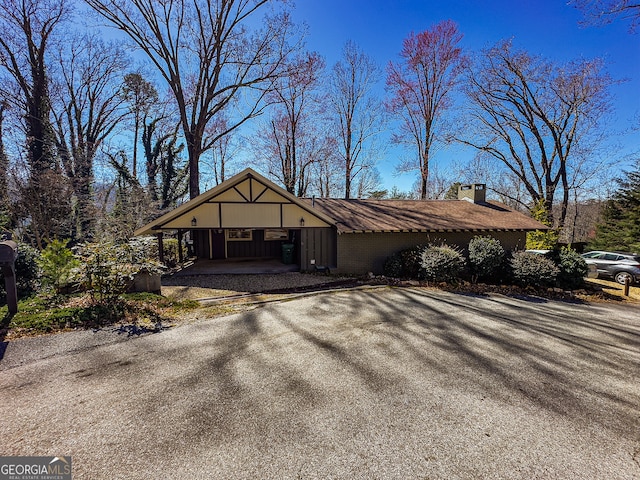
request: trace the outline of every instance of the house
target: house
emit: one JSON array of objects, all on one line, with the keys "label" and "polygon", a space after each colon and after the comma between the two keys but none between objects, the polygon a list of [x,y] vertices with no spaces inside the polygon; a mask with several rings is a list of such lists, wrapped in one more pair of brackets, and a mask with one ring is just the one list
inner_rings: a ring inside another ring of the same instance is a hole
[{"label": "house", "polygon": [[506,249],[524,249],[527,232],[548,227],[497,202],[486,201],[484,184],[461,185],[458,200],[438,200],[302,199],[296,197],[249,168],[217,186],[160,217],[136,231],[136,235],[162,234],[167,231],[177,231],[180,239],[187,231],[192,241],[195,255],[201,259],[270,258],[283,256],[283,245],[294,245],[291,260],[299,266],[301,271],[313,271],[318,266],[329,266],[332,272],[358,274],[369,272],[381,273],[385,259],[399,250],[428,242],[447,243],[464,249],[475,235],[489,235],[498,239]]}]

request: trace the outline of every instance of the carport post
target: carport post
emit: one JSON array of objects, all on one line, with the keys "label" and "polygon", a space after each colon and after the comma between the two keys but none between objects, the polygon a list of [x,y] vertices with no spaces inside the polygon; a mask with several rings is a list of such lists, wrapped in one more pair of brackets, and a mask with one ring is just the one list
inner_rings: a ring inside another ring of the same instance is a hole
[{"label": "carport post", "polygon": [[164,264],[164,253],[163,236],[163,232],[159,232],[158,234],[157,232],[158,248],[159,262]]},{"label": "carport post", "polygon": [[178,261],[181,265],[182,264],[184,259],[183,258],[182,244],[183,236],[183,231],[179,229],[177,234],[178,238]]}]

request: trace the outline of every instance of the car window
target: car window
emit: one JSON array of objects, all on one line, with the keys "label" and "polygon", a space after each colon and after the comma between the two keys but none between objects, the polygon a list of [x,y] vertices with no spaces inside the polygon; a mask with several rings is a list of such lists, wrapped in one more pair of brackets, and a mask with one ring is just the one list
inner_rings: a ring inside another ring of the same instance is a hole
[{"label": "car window", "polygon": [[602,254],[598,252],[591,252],[581,255],[585,258],[597,258],[597,257]]},{"label": "car window", "polygon": [[618,255],[612,254],[604,254],[601,256],[596,258],[598,258],[603,260],[614,261],[624,258],[623,257]]}]

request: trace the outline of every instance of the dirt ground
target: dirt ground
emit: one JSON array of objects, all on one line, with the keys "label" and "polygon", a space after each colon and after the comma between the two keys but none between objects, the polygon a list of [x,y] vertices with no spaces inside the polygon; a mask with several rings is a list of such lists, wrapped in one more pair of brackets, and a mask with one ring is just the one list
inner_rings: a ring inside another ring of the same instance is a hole
[{"label": "dirt ground", "polygon": [[592,284],[597,285],[603,288],[603,292],[613,296],[618,297],[623,300],[640,301],[640,286],[631,286],[629,290],[629,296],[627,297],[624,296],[624,286],[612,281],[600,279],[589,279],[587,282]]}]

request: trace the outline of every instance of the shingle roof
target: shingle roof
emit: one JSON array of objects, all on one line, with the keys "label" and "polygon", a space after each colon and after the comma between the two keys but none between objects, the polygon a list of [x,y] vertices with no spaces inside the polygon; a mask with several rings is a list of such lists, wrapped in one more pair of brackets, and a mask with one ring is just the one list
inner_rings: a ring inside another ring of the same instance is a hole
[{"label": "shingle roof", "polygon": [[334,219],[339,233],[403,231],[487,231],[505,230],[526,231],[548,228],[544,225],[525,215],[510,209],[504,205],[497,202],[475,203],[464,200],[402,200],[340,199],[318,198],[314,200],[304,199],[313,204],[315,209]]}]

